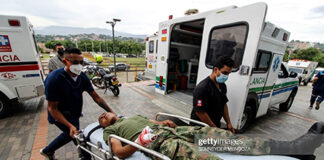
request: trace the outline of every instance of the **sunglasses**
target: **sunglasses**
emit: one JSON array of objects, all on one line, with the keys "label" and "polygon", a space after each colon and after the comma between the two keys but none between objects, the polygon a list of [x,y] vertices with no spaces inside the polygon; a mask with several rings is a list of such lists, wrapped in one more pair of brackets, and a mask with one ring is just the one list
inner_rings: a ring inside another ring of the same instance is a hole
[{"label": "sunglasses", "polygon": [[72,63],[70,64],[79,64],[83,65],[85,63],[83,62],[85,61],[81,60],[82,61],[74,60],[73,61],[66,59]]}]

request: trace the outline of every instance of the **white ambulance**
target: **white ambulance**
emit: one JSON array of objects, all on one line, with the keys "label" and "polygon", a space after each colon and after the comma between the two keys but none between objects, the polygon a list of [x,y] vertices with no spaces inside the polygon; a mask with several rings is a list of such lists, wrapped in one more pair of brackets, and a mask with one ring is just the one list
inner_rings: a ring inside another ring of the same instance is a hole
[{"label": "white ambulance", "polygon": [[41,66],[36,44],[35,35],[32,24],[28,20],[26,17],[20,16],[8,16],[0,15],[0,117],[4,117],[10,109],[12,102],[24,100],[38,96],[42,95],[44,92],[43,78]]},{"label": "white ambulance", "polygon": [[299,85],[302,81],[305,86],[308,84],[309,81],[310,83],[315,72],[315,70],[318,64],[318,62],[306,61],[308,60],[292,59],[294,60],[289,60],[287,65],[288,65],[290,71],[294,71],[294,72],[298,73]]},{"label": "white ambulance", "polygon": [[280,104],[280,110],[287,111],[290,107],[297,92],[298,81],[294,72],[289,73],[287,67],[281,62],[287,46],[290,33],[287,31],[269,22],[265,22],[267,7],[266,3],[256,3],[251,5],[240,7],[232,6],[161,22],[159,25],[159,40],[156,74],[156,79],[155,92],[172,96],[172,92],[183,92],[187,94],[193,91],[194,86],[212,73],[212,67],[213,61],[223,54],[232,57],[235,62],[235,66],[227,81],[227,95],[229,99],[228,105],[232,124],[237,129],[244,131],[255,118],[266,114],[270,106]]},{"label": "white ambulance", "polygon": [[155,73],[156,71],[156,66],[158,46],[158,35],[156,34],[149,36],[146,39],[146,48],[145,65],[145,71],[151,73]]}]

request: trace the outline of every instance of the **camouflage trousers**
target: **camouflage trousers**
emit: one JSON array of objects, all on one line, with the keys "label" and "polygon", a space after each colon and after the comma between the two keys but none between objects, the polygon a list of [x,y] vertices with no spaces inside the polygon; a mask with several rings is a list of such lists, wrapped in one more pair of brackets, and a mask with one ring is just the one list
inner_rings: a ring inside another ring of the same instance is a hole
[{"label": "camouflage trousers", "polygon": [[[164,126],[155,126],[153,129],[155,134],[157,135],[157,139],[154,142],[149,148],[161,153],[173,159],[179,160],[186,159],[195,159],[216,160],[220,160],[216,153],[209,150],[205,150],[199,145],[198,141],[204,138],[207,143],[207,138],[219,139],[217,144],[212,147],[225,148],[224,151],[217,150],[217,152],[228,152],[236,154],[253,155],[262,155],[270,153],[270,148],[269,143],[267,139],[257,138],[250,138],[245,136],[239,135],[235,135],[228,131],[215,127],[186,126],[179,126],[175,128],[172,128]],[[235,145],[233,150],[233,142],[235,140],[237,147],[241,147],[239,150],[235,150]],[[242,147],[246,147],[243,151]],[[155,160],[157,158],[151,157]],[[230,146],[232,149],[229,149]]]}]

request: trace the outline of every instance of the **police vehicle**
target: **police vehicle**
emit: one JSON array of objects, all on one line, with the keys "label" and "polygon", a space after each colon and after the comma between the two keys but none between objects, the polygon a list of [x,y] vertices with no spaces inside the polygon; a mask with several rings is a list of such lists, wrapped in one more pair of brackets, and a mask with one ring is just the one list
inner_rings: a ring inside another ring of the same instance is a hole
[{"label": "police vehicle", "polygon": [[227,95],[229,99],[228,105],[232,124],[237,129],[244,131],[255,118],[266,114],[270,106],[280,104],[280,110],[284,111],[288,111],[293,101],[298,89],[298,83],[297,74],[293,72],[289,72],[287,66],[282,63],[283,56],[287,46],[290,33],[287,31],[269,22],[264,22],[268,6],[264,3],[257,3],[242,7],[231,6],[169,20],[159,23],[158,42],[158,49],[156,69],[156,78],[155,91],[158,93],[171,96],[172,92],[184,92],[185,94],[192,93],[194,87],[202,80],[212,73],[212,66],[213,62],[218,56],[225,55],[232,57],[235,62],[235,66],[227,81]]},{"label": "police vehicle", "polygon": [[12,102],[25,100],[31,98],[42,95],[44,93],[43,78],[43,73],[37,49],[34,30],[32,25],[26,17],[20,16],[8,16],[0,15],[0,118],[6,115],[12,104]]}]

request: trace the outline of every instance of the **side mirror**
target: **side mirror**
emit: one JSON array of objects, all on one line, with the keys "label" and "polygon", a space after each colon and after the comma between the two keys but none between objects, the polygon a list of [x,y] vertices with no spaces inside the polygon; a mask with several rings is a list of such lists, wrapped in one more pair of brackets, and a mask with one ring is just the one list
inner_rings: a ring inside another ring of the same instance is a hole
[{"label": "side mirror", "polygon": [[292,71],[291,70],[289,77],[294,78],[296,78],[298,75],[296,72]]}]

